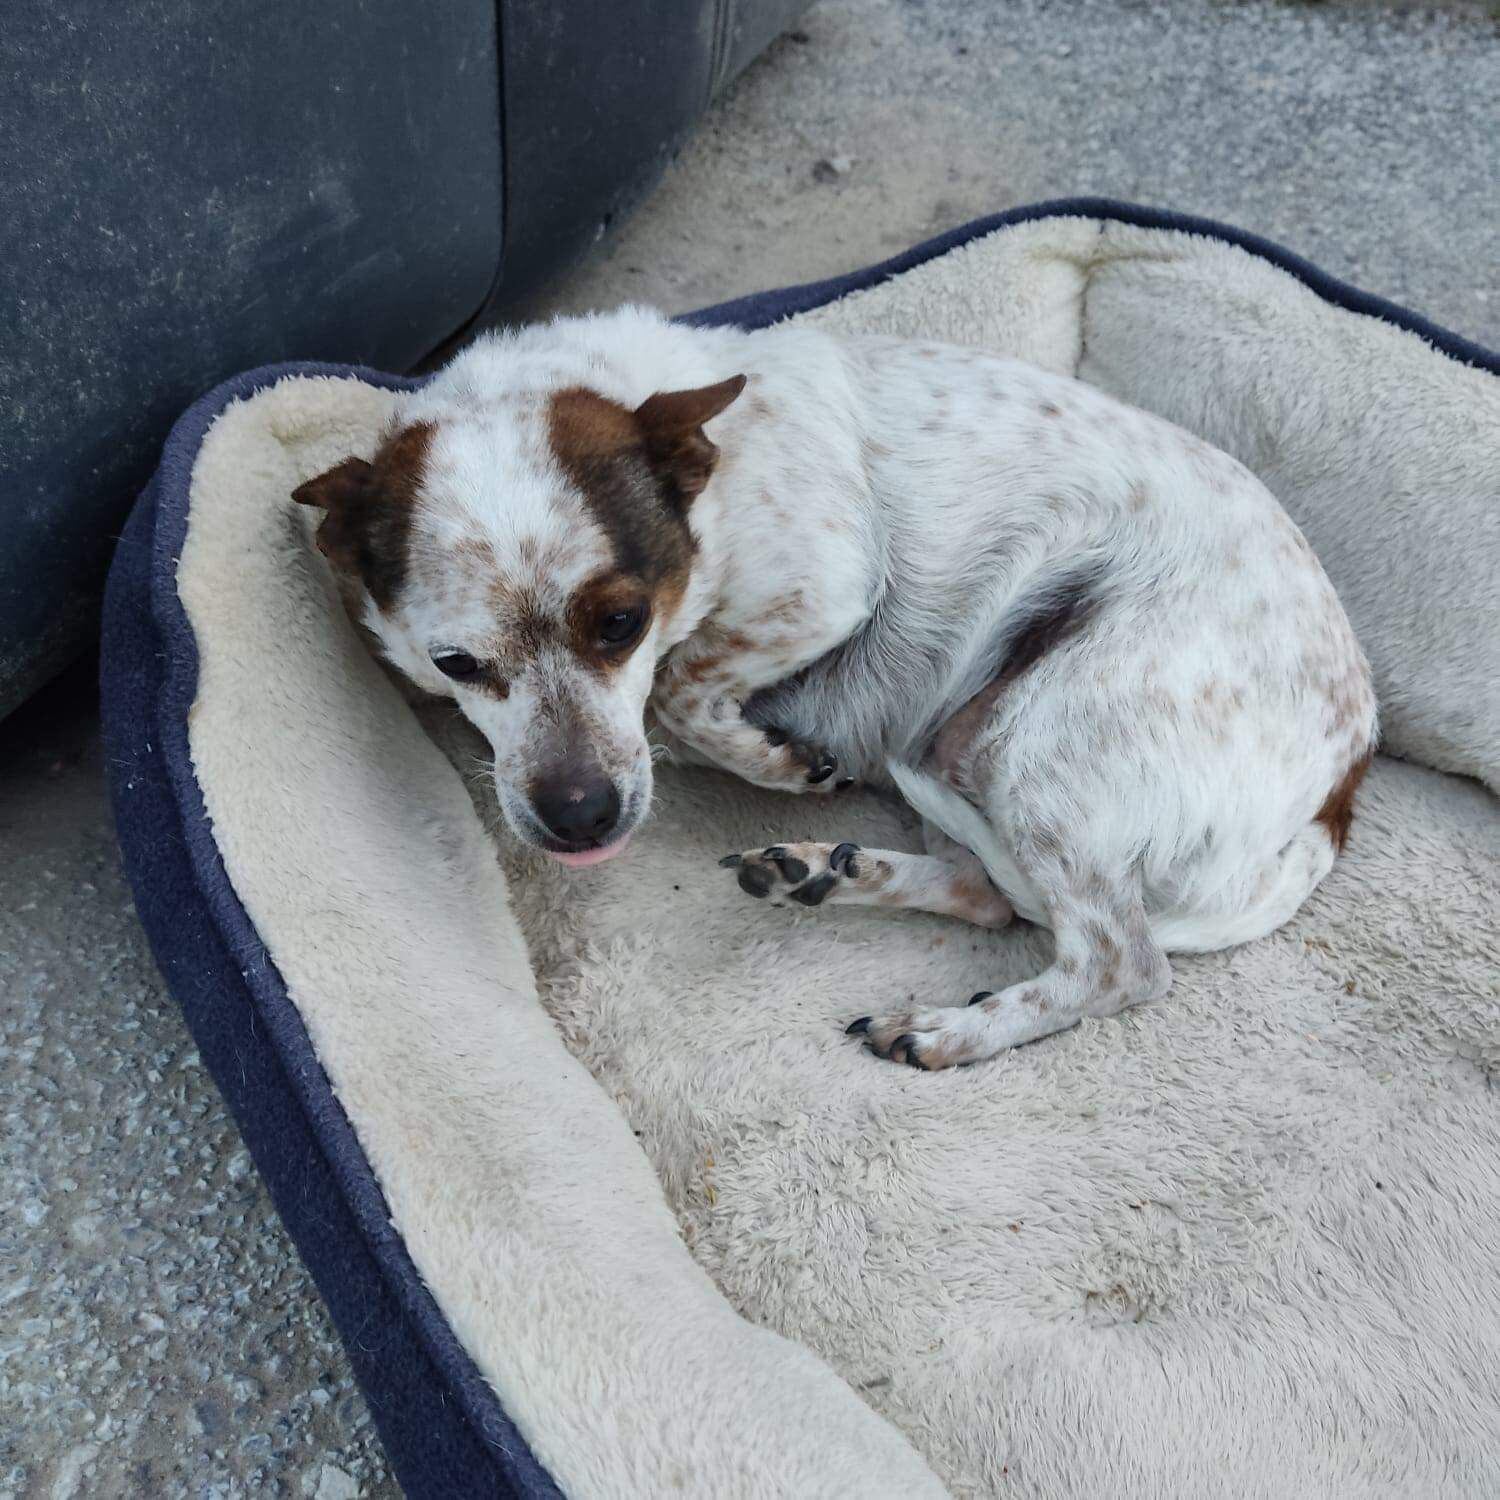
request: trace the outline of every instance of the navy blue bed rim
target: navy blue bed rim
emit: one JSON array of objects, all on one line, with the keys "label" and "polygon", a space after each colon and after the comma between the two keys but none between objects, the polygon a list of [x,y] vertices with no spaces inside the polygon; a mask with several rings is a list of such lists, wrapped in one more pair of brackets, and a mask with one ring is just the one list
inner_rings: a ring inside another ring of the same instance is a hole
[{"label": "navy blue bed rim", "polygon": [[[110,792],[128,877],[155,957],[290,1233],[332,1313],[400,1484],[412,1497],[540,1497],[560,1494],[447,1324],[390,1222],[382,1190],[316,1056],[280,975],[228,880],[188,752],[188,714],[197,689],[197,642],[175,588],[176,565],[187,530],[190,479],[200,443],[223,408],[292,375],[354,376],[387,389],[408,389],[420,382],[349,366],[289,362],[263,367],[228,380],[194,404],[172,428],[156,475],[135,506],[114,557],[104,609],[101,685]],[[1384,300],[1343,283],[1272,242],[1211,221],[1102,199],[1078,198],[1022,207],[971,222],[877,265],[840,277],[733,300],[686,316],[690,324],[761,327],[882,282],[998,229],[1055,217],[1083,217],[1204,236],[1235,245],[1283,269],[1331,304],[1405,328],[1453,359],[1500,375],[1500,356]]]}]

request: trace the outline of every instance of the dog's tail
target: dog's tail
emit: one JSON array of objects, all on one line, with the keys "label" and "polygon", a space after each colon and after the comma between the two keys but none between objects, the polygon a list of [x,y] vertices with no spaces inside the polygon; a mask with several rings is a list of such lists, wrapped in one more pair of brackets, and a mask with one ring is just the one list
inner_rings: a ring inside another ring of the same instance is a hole
[{"label": "dog's tail", "polygon": [[900,761],[888,761],[887,770],[908,804],[950,838],[976,854],[990,878],[1019,914],[1036,924],[1049,925],[1037,891],[993,827],[975,807],[945,783]]}]

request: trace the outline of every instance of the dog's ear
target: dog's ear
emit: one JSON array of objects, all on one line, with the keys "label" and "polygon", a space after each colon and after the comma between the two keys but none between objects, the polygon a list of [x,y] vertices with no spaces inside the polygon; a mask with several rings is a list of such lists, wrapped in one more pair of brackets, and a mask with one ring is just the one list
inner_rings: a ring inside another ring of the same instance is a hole
[{"label": "dog's ear", "polygon": [[316,534],[316,545],[335,568],[363,585],[380,609],[388,609],[404,581],[407,565],[408,539],[434,428],[423,421],[387,434],[372,463],[352,456],[298,487],[292,494],[293,501],[325,511]]},{"label": "dog's ear", "polygon": [[370,462],[351,456],[323,473],[305,482],[292,492],[292,499],[297,503],[321,509],[326,513],[317,530],[316,545],[332,564],[350,572],[359,572],[359,540],[373,502],[374,468]]},{"label": "dog's ear", "polygon": [[300,504],[321,508],[331,514],[362,502],[367,496],[373,477],[373,465],[365,460],[351,456],[332,468],[305,482],[292,492],[292,499]]},{"label": "dog's ear", "polygon": [[706,487],[718,459],[718,448],[703,434],[703,425],[726,410],[745,389],[747,376],[738,375],[714,385],[686,390],[656,393],[634,411],[654,471],[671,487],[684,508]]}]

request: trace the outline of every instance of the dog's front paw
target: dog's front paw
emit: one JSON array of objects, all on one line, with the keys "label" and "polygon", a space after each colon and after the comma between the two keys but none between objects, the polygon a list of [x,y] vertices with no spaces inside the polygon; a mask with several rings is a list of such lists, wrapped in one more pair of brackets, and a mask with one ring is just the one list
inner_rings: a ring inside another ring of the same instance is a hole
[{"label": "dog's front paw", "polygon": [[[847,1034],[861,1037],[867,1047],[881,1058],[929,1071],[945,1069],[989,1054],[978,1044],[985,1019],[966,1007],[894,1012],[878,1017],[862,1016],[844,1028]],[[988,997],[984,991],[975,1000]]]},{"label": "dog's front paw", "polygon": [[854,777],[839,774],[839,762],[834,754],[822,746],[792,738],[782,729],[771,727],[764,731],[766,742],[786,769],[789,779],[801,789],[823,793],[845,790],[854,784]]},{"label": "dog's front paw", "polygon": [[753,897],[770,900],[773,905],[796,904],[807,907],[819,906],[833,894],[845,880],[857,878],[859,847],[851,843],[842,843],[835,846],[819,843],[783,844],[726,856],[720,863],[722,867],[735,869],[740,888]]}]

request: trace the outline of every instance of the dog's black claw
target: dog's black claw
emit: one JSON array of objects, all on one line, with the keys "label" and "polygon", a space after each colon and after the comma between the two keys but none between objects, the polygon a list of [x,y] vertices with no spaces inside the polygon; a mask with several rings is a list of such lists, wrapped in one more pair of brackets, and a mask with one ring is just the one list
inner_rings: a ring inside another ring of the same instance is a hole
[{"label": "dog's black claw", "polygon": [[762,851],[763,857],[774,861],[778,860],[786,854],[785,846],[770,846]]},{"label": "dog's black claw", "polygon": [[974,994],[967,1003],[970,1006],[977,1004],[986,999],[991,998],[994,992],[990,991],[979,991]]},{"label": "dog's black claw", "polygon": [[[826,872],[790,891],[791,898],[803,905],[810,907],[820,905],[837,883],[839,878],[835,873]],[[803,866],[803,880],[806,875],[806,865]]]},{"label": "dog's black claw", "polygon": [[769,895],[772,883],[770,874],[763,867],[754,865],[741,865],[738,875],[738,883],[743,891],[755,898],[764,898]]},{"label": "dog's black claw", "polygon": [[835,791],[845,791],[853,787],[856,783],[856,778],[851,776],[840,779],[836,784]]},{"label": "dog's black claw", "polygon": [[724,868],[734,868],[739,867],[742,863],[742,855],[738,853],[733,853],[725,856],[718,861],[719,867]]},{"label": "dog's black claw", "polygon": [[791,737],[786,730],[773,726],[767,728],[763,731],[766,741],[773,747],[779,747],[786,744]]},{"label": "dog's black claw", "polygon": [[806,782],[810,785],[817,785],[825,782],[833,776],[837,769],[837,760],[827,752],[823,752],[818,762],[808,774]]},{"label": "dog's black claw", "polygon": [[853,877],[857,874],[853,861],[860,848],[856,843],[844,842],[837,845],[829,855],[829,869]]},{"label": "dog's black claw", "polygon": [[862,1035],[867,1033],[873,1019],[870,1015],[856,1019],[845,1028],[845,1035]]}]

